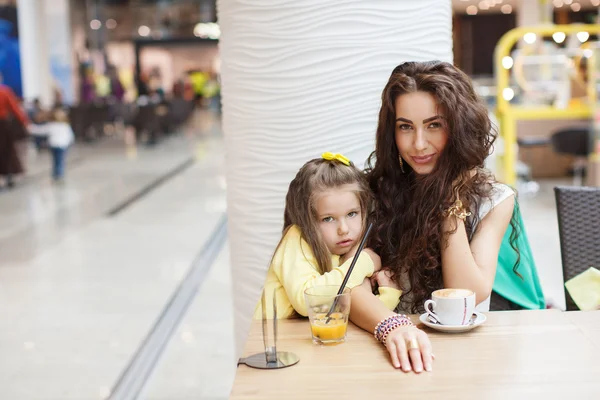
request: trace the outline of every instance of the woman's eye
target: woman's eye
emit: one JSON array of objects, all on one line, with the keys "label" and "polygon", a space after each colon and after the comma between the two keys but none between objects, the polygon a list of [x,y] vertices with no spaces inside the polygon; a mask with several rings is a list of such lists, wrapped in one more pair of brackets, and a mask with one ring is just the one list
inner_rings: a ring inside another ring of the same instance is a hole
[{"label": "woman's eye", "polygon": [[332,222],[333,220],[333,218],[331,217],[326,217],[322,219],[322,222]]},{"label": "woman's eye", "polygon": [[441,123],[437,122],[434,122],[429,125],[430,130],[431,129],[438,129],[442,127]]},{"label": "woman's eye", "polygon": [[403,124],[399,126],[399,129],[402,131],[407,131],[412,129],[412,126],[408,124]]},{"label": "woman's eye", "polygon": [[353,211],[349,213],[348,212],[348,217],[350,217],[351,218],[356,216],[357,214],[358,216],[358,212],[354,211]]}]

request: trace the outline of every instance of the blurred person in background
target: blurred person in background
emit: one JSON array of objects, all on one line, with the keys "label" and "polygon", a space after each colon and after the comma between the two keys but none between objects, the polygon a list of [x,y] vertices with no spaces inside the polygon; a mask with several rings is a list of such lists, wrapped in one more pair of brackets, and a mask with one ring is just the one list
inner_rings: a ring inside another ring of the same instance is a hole
[{"label": "blurred person in background", "polygon": [[64,179],[66,154],[69,147],[74,142],[74,135],[66,113],[63,109],[57,109],[52,113],[51,121],[46,126],[46,130],[48,134],[48,142],[51,150],[53,162],[52,177],[55,182],[62,183]]},{"label": "blurred person in background", "polygon": [[208,79],[207,74],[202,71],[193,71],[189,73],[189,78],[191,82],[193,89],[196,101],[202,105],[204,85],[205,85]]},{"label": "blurred person in background", "polygon": [[33,102],[31,107],[28,111],[28,116],[31,123],[28,127],[28,129],[33,138],[34,144],[37,151],[39,152],[44,145],[47,137],[47,132],[45,127],[50,117],[50,113],[42,107],[40,100],[37,97]]},{"label": "blurred person in background", "polygon": [[110,81],[110,89],[111,95],[118,103],[122,103],[125,95],[125,89],[120,79],[117,68],[111,65],[108,72],[108,76]]},{"label": "blurred person in background", "polygon": [[93,71],[86,69],[83,74],[82,78],[81,89],[81,103],[88,104],[93,102],[96,96],[94,80],[93,75]]},{"label": "blurred person in background", "polygon": [[25,171],[18,153],[18,142],[27,138],[27,132],[25,127],[28,123],[27,117],[21,107],[17,98],[12,90],[7,86],[2,83],[2,76],[0,73],[0,174],[5,180],[4,185],[9,188],[14,187],[14,175],[20,174]]},{"label": "blurred person in background", "polygon": [[154,68],[150,74],[148,85],[149,87],[150,95],[155,98],[154,101],[158,103],[162,102],[165,98],[165,92],[162,81],[162,76],[161,72],[159,68]]},{"label": "blurred person in background", "polygon": [[22,95],[22,90],[21,71],[18,40],[12,36],[13,27],[13,23],[4,19],[0,19],[0,72],[3,76],[5,84],[13,89],[15,93],[20,96]]},{"label": "blurred person in background", "polygon": [[104,74],[99,73],[94,75],[94,83],[95,93],[98,98],[104,99],[108,98],[111,94],[111,82],[108,76]]},{"label": "blurred person in background", "polygon": [[141,72],[136,78],[136,82],[138,89],[138,97],[147,96],[148,96],[150,92],[149,84],[149,78],[147,73],[145,72]]}]

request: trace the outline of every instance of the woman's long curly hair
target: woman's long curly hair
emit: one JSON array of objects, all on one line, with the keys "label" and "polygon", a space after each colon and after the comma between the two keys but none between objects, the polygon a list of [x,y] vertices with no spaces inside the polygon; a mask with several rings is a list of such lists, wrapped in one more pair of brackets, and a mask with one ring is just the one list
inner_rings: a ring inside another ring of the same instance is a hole
[{"label": "woman's long curly hair", "polygon": [[[470,239],[478,222],[479,207],[482,199],[491,198],[493,177],[483,168],[485,159],[489,155],[496,136],[485,106],[477,96],[467,75],[449,63],[433,61],[429,62],[405,62],[394,69],[383,91],[376,136],[376,150],[369,156],[367,171],[368,180],[375,199],[374,219],[375,224],[369,245],[380,254],[384,266],[390,268],[402,290],[401,306],[412,312],[422,312],[424,301],[436,290],[443,287],[441,260],[441,251],[451,232],[443,232],[443,212],[449,208],[458,197],[473,214],[465,222],[467,233]],[[399,162],[399,153],[395,140],[396,121],[395,102],[399,96],[419,91],[430,93],[436,100],[448,132],[448,140],[431,174],[418,176],[406,161],[402,172]],[[515,243],[519,229],[514,229],[510,244]],[[514,228],[518,228],[514,215],[511,223]],[[408,278],[409,288],[405,287],[403,276]]]}]

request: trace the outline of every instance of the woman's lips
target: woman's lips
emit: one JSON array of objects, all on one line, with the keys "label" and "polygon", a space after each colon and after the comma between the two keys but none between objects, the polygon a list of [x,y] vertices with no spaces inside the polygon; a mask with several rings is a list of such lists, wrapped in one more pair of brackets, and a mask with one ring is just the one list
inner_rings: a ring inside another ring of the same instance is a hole
[{"label": "woman's lips", "polygon": [[411,157],[416,164],[426,164],[430,162],[433,158],[435,154],[429,154],[431,155],[421,156],[411,156]]}]

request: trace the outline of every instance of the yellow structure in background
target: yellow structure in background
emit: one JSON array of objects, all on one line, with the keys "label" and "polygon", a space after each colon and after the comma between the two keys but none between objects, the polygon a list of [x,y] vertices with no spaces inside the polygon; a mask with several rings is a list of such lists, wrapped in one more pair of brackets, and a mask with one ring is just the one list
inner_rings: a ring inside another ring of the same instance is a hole
[{"label": "yellow structure in background", "polygon": [[[502,180],[509,185],[514,185],[516,181],[516,162],[517,120],[563,119],[578,119],[593,118],[597,104],[595,82],[595,54],[588,59],[587,102],[573,102],[562,108],[550,106],[540,106],[514,105],[504,98],[504,90],[510,87],[510,67],[503,66],[503,59],[510,56],[511,51],[517,42],[527,34],[533,33],[539,37],[551,36],[555,33],[561,32],[566,35],[587,32],[591,34],[600,34],[600,25],[579,25],[552,25],[532,27],[520,27],[507,32],[499,41],[495,50],[496,80],[497,96],[497,115],[500,125],[500,134],[504,142],[504,152],[501,159],[502,165]],[[591,155],[591,160],[595,162],[600,161],[599,147],[597,142],[594,146],[595,154]]]}]

